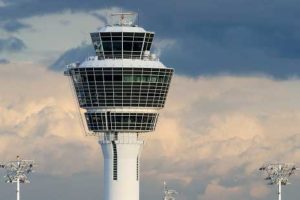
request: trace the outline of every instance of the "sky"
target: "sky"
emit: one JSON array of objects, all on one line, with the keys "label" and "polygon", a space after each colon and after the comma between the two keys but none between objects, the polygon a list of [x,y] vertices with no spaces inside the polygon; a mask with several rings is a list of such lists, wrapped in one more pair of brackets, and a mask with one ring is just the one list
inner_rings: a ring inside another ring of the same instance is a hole
[{"label": "sky", "polygon": [[[257,169],[266,162],[293,162],[300,165],[300,103],[300,68],[300,29],[298,21],[300,14],[300,3],[295,0],[180,0],[148,1],[90,0],[85,2],[77,0],[0,0],[0,157],[2,161],[13,160],[17,154],[27,159],[34,159],[38,164],[36,171],[31,177],[32,183],[22,186],[22,199],[67,200],[85,200],[101,199],[103,183],[102,178],[103,163],[102,154],[96,138],[85,136],[83,132],[67,78],[62,75],[65,64],[82,60],[86,57],[94,54],[88,34],[109,23],[110,13],[122,11],[135,11],[139,13],[139,25],[156,33],[153,50],[167,67],[174,67],[175,71],[166,105],[160,116],[156,131],[142,137],[146,142],[143,149],[141,168],[141,200],[161,199],[164,179],[170,187],[179,191],[178,199],[187,200],[216,200],[221,198],[225,200],[264,200],[276,198],[276,188],[266,185]],[[296,200],[299,194],[297,190],[300,183],[300,176],[291,177],[291,185],[283,188],[283,195],[285,199]],[[0,191],[2,197],[7,200],[15,199],[15,186],[1,182]]]}]

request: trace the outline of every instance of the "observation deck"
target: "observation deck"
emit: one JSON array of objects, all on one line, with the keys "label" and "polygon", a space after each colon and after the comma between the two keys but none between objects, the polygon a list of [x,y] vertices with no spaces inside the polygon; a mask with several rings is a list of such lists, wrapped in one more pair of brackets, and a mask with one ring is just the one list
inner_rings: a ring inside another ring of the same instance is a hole
[{"label": "observation deck", "polygon": [[96,54],[100,59],[119,58],[135,59],[137,58],[142,59],[143,55],[148,53],[150,51],[152,43],[154,36],[154,32],[150,32],[146,31],[142,28],[134,24],[134,18],[131,13],[117,13],[112,16],[114,20],[113,25],[108,25],[102,28],[98,31],[90,34],[92,41]]},{"label": "observation deck", "polygon": [[64,74],[70,76],[76,93],[79,106],[87,111],[84,115],[86,120],[86,124],[89,130],[95,133],[106,132],[145,132],[154,131],[156,124],[159,110],[164,107],[169,87],[173,72],[173,69],[165,67],[154,54],[150,53],[154,36],[154,32],[150,32],[134,24],[134,20],[130,19],[131,15],[127,13],[113,14],[118,20],[111,25],[107,25],[96,32],[91,33],[91,39],[97,56],[89,57],[83,62],[69,65]]}]

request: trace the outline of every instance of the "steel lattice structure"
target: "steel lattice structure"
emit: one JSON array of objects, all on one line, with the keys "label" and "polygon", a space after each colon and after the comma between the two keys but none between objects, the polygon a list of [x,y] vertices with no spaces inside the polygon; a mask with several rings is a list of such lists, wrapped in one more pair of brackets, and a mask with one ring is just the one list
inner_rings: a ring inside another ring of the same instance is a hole
[{"label": "steel lattice structure", "polygon": [[278,163],[274,164],[266,164],[259,168],[259,170],[263,172],[263,177],[264,175],[265,180],[267,180],[269,185],[272,185],[277,184],[278,186],[278,200],[281,200],[281,186],[284,185],[291,184],[288,182],[288,178],[293,175],[295,174],[295,172],[297,169],[296,165],[292,163]]},{"label": "steel lattice structure", "polygon": [[172,190],[168,189],[167,184],[168,183],[164,182],[164,195],[163,200],[175,200],[175,197],[173,197],[179,193],[175,190]]},{"label": "steel lattice structure", "polygon": [[17,160],[13,161],[10,161],[4,164],[0,164],[0,168],[2,168],[6,170],[6,174],[5,178],[6,178],[5,182],[8,183],[17,183],[17,200],[21,199],[20,198],[20,183],[30,183],[28,176],[29,173],[33,172],[33,168],[35,164],[33,160],[23,160],[18,156],[17,155]]}]

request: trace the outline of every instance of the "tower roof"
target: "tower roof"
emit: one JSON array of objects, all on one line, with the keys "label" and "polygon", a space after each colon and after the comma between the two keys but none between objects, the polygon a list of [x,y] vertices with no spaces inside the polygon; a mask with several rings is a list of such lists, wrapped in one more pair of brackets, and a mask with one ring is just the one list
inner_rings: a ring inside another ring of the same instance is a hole
[{"label": "tower roof", "polygon": [[144,33],[147,31],[144,28],[136,26],[119,26],[113,25],[115,26],[108,25],[104,27],[103,27],[98,30],[98,32],[131,32],[140,33]]},{"label": "tower roof", "polygon": [[94,57],[89,57],[78,66],[80,68],[86,68],[93,67],[91,68],[98,67],[106,68],[113,67],[120,67],[129,68],[133,67],[142,68],[167,68],[157,59],[153,60],[149,60],[129,59],[116,59],[112,60],[106,59],[99,60],[97,57],[93,56]]}]

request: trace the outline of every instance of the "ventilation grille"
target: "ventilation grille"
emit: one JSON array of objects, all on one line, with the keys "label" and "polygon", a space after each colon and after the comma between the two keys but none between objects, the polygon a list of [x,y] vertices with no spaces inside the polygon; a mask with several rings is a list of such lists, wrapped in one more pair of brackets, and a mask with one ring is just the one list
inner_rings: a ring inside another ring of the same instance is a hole
[{"label": "ventilation grille", "polygon": [[113,140],[112,144],[113,148],[113,180],[117,180],[118,171],[117,167],[118,169],[117,151],[116,144]]}]

